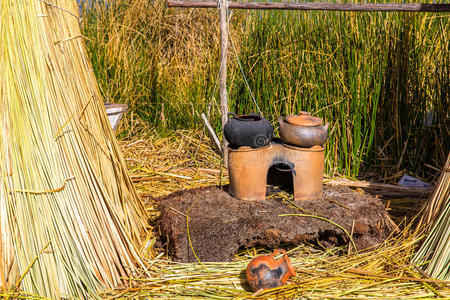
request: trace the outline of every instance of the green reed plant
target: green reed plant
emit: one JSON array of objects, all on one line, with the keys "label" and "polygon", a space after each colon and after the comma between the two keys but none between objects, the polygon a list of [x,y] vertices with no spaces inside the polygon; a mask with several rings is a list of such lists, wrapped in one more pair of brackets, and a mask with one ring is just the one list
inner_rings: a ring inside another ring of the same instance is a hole
[{"label": "green reed plant", "polygon": [[[357,176],[360,172],[361,165],[375,169],[384,176],[401,174],[407,169],[416,171],[416,175],[425,177],[431,173],[423,167],[426,160],[439,167],[444,161],[449,143],[449,121],[448,117],[449,97],[449,24],[447,15],[400,13],[372,13],[259,11],[246,13],[240,56],[247,73],[251,87],[264,113],[275,123],[279,115],[297,113],[301,110],[310,111],[331,123],[330,139],[327,145],[327,170],[350,176]],[[254,110],[242,79],[236,77],[230,99],[240,113]],[[424,124],[426,113],[434,113],[434,124],[430,126]]]},{"label": "green reed plant", "polygon": [[[238,56],[251,89],[264,115],[276,125],[278,116],[307,110],[331,123],[330,139],[327,145],[327,172],[357,177],[363,165],[365,173],[375,171],[390,181],[409,170],[419,177],[428,178],[436,170],[424,166],[438,167],[444,162],[449,142],[450,122],[448,117],[450,77],[449,62],[449,14],[328,12],[308,11],[235,11],[231,14],[230,31],[237,50],[230,46],[228,76],[230,110],[242,113],[256,111],[236,60]],[[144,131],[149,127],[155,127],[160,131],[179,128],[196,128],[203,126],[199,114],[206,111],[216,129],[220,131],[217,86],[219,46],[218,12],[214,9],[194,9],[166,8],[162,0],[151,1],[114,1],[107,7],[98,5],[86,10],[83,25],[87,43],[94,69],[107,101],[128,103],[131,107],[120,136],[131,136]],[[430,127],[424,124],[425,116],[431,112],[434,116],[434,122]]]},{"label": "green reed plant", "polygon": [[[328,167],[333,168],[339,173],[354,176],[358,174],[363,155],[371,149],[376,123],[377,102],[380,90],[380,71],[386,62],[378,45],[372,45],[370,41],[378,38],[376,30],[368,30],[362,37],[360,32],[368,27],[369,15],[332,14],[325,12],[258,12],[261,22],[247,24],[250,34],[244,36],[242,49],[246,67],[250,70],[249,75],[252,86],[263,110],[270,119],[276,120],[279,115],[295,114],[302,110],[310,111],[331,123],[330,138],[327,155]],[[247,110],[244,103],[250,103],[248,99],[240,99],[232,93],[231,100],[240,100],[234,104],[240,108],[240,112]],[[237,93],[242,93],[242,89],[236,89]],[[367,60],[374,55],[377,59]]]},{"label": "green reed plant", "polygon": [[[448,15],[426,14],[422,15],[410,14],[397,15],[399,25],[391,29],[392,34],[397,39],[390,39],[388,45],[388,68],[384,71],[382,91],[379,108],[377,139],[377,149],[373,156],[384,170],[391,169],[397,171],[406,165],[411,169],[415,169],[420,176],[426,176],[428,170],[422,168],[426,162],[440,169],[444,163],[450,144],[449,135],[450,121],[449,117],[450,97],[450,69],[449,40],[450,24]],[[427,115],[433,114],[433,124],[426,124]]]}]

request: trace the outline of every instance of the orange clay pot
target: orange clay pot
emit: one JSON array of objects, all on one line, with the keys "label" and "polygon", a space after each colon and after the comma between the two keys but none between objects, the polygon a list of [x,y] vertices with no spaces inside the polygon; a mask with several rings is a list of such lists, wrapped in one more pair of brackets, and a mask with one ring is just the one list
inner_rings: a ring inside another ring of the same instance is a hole
[{"label": "orange clay pot", "polygon": [[[275,288],[286,284],[286,281],[292,276],[296,275],[295,271],[286,253],[283,249],[274,251],[271,255],[263,255],[255,257],[248,265],[246,271],[246,277],[249,285],[254,292],[263,289]],[[283,258],[277,260],[273,258],[280,252],[284,254]]]}]

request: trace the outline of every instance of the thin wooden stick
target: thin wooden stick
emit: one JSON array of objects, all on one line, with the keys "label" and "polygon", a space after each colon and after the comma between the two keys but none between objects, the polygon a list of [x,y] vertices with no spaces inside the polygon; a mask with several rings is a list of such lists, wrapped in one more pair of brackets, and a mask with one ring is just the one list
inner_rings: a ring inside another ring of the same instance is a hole
[{"label": "thin wooden stick", "polygon": [[324,184],[329,185],[346,186],[356,188],[361,188],[368,191],[374,191],[379,194],[384,195],[393,195],[397,197],[421,197],[429,194],[434,189],[431,187],[427,188],[413,187],[407,187],[405,186],[388,184],[372,182],[364,181],[349,180],[337,178],[336,179],[326,180],[325,179]]},{"label": "thin wooden stick", "polygon": [[220,152],[223,153],[220,143],[220,142],[215,132],[211,126],[207,118],[204,113],[201,113],[201,117],[204,123],[212,137]]},{"label": "thin wooden stick", "polygon": [[[372,3],[358,4],[326,3],[266,3],[232,2],[228,5],[228,9],[253,9],[276,10],[316,10],[339,11],[392,11],[415,12],[450,12],[450,4],[433,4],[411,3],[394,3],[378,4]],[[217,2],[213,1],[189,1],[167,0],[167,7],[204,8],[217,8]]]}]

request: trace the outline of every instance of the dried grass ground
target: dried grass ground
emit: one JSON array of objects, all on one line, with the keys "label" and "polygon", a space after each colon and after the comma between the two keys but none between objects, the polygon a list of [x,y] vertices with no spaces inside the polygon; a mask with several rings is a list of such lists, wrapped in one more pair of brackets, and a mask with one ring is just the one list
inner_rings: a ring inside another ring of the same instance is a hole
[{"label": "dried grass ground", "polygon": [[[104,298],[150,298],[181,299],[185,298],[242,299],[256,298],[279,299],[305,298],[310,299],[350,299],[354,298],[379,299],[383,298],[398,299],[450,298],[450,283],[431,279],[409,262],[421,238],[410,226],[406,225],[400,234],[389,239],[377,249],[370,252],[360,253],[348,252],[348,248],[315,249],[307,245],[300,245],[288,253],[298,274],[287,286],[254,295],[247,289],[243,271],[248,263],[256,254],[263,253],[264,249],[250,249],[236,256],[235,261],[228,263],[178,263],[170,261],[163,251],[153,250],[155,237],[150,238],[143,247],[148,264],[147,269],[134,278],[128,278],[129,286],[101,293]],[[140,194],[146,201],[146,206],[152,221],[158,216],[154,199],[178,190],[227,183],[227,177],[222,175],[219,155],[214,151],[213,144],[207,136],[200,132],[177,131],[168,137],[161,137],[155,134],[147,138],[120,142],[132,178]]]}]

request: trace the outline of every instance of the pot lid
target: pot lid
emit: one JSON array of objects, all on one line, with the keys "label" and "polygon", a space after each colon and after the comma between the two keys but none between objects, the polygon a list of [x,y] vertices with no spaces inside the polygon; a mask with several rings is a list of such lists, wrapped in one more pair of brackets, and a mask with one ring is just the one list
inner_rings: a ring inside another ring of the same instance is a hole
[{"label": "pot lid", "polygon": [[302,126],[318,126],[323,124],[323,120],[320,118],[312,116],[307,112],[302,111],[299,115],[290,115],[285,118],[286,122],[293,125]]}]

